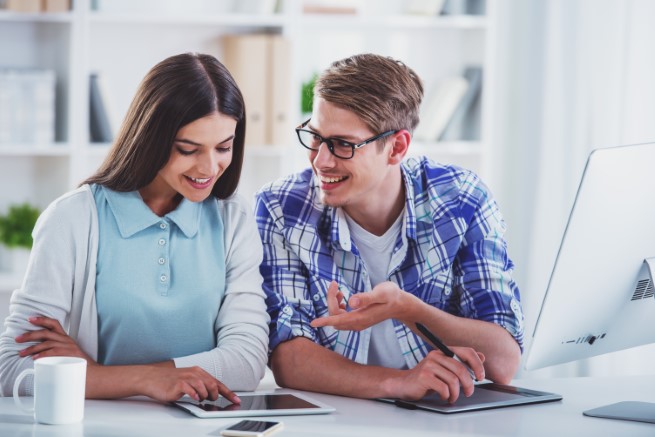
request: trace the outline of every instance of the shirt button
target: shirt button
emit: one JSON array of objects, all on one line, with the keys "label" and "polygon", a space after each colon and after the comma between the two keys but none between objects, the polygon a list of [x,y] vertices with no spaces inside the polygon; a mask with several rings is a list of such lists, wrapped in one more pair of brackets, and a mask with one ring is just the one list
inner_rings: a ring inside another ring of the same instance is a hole
[{"label": "shirt button", "polygon": [[166,240],[162,238],[163,239],[159,239],[158,243],[161,247],[162,246],[166,244]]},{"label": "shirt button", "polygon": [[163,258],[159,258],[158,261],[159,264],[161,265],[165,264],[165,259]]},{"label": "shirt button", "polygon": [[160,277],[160,281],[162,282],[166,282],[167,280],[167,276],[165,275],[161,275]]},{"label": "shirt button", "polygon": [[160,227],[161,229],[165,229],[167,228],[167,224],[165,222],[161,222],[163,223],[160,223]]},{"label": "shirt button", "polygon": [[316,293],[313,297],[314,302],[315,301],[319,301],[320,300],[320,296],[317,294]]}]

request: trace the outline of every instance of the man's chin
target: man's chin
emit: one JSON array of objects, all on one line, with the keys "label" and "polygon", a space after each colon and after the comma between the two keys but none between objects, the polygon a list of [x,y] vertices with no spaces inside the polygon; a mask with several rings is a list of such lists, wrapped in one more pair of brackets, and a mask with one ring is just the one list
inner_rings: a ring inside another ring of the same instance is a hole
[{"label": "man's chin", "polygon": [[332,196],[327,194],[323,191],[321,189],[320,194],[320,199],[322,203],[323,204],[327,206],[335,208],[342,207],[343,205],[343,201],[342,201],[335,196]]}]

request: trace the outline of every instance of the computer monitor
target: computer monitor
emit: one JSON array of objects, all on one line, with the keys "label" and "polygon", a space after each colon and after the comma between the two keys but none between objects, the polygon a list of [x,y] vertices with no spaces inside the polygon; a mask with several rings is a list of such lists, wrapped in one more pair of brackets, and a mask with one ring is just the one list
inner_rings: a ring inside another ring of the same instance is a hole
[{"label": "computer monitor", "polygon": [[655,303],[653,281],[655,270],[655,178],[653,170],[655,163],[655,143],[597,149],[590,153],[564,233],[533,334],[525,366],[529,370],[572,361],[655,342]]}]

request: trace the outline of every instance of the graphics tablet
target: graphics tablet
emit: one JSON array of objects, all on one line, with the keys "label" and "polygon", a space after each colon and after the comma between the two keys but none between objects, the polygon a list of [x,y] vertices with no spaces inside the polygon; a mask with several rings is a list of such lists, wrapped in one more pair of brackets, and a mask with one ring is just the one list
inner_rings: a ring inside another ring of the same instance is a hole
[{"label": "graphics tablet", "polygon": [[253,392],[251,393],[238,393],[242,404],[234,404],[222,397],[215,401],[207,401],[201,402],[180,400],[173,403],[173,404],[198,417],[207,418],[245,417],[264,416],[295,415],[322,414],[334,412],[334,408],[299,394]]},{"label": "graphics tablet", "polygon": [[427,396],[417,401],[408,401],[384,398],[378,400],[383,402],[392,403],[399,407],[409,409],[419,409],[442,413],[453,413],[505,407],[517,405],[557,401],[562,399],[561,395],[533,390],[507,385],[503,385],[492,383],[483,383],[475,386],[475,390],[472,396],[467,398],[462,394],[454,404],[443,401],[435,394]]}]

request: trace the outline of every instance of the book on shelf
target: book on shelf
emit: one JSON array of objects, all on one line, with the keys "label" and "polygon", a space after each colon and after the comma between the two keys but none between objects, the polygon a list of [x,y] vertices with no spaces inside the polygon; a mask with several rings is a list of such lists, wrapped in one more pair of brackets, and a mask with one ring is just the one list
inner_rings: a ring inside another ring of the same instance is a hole
[{"label": "book on shelf", "polygon": [[302,12],[305,14],[358,14],[360,5],[358,1],[350,0],[304,0],[302,6]]},{"label": "book on shelf", "polygon": [[5,8],[10,11],[18,12],[33,13],[37,13],[41,12],[41,0],[6,0]]},{"label": "book on shelf", "polygon": [[483,15],[486,13],[485,0],[445,0],[441,13],[444,15]]},{"label": "book on shelf", "polygon": [[107,143],[113,141],[114,135],[107,105],[107,96],[101,75],[97,73],[91,73],[89,77],[89,138],[91,142]]},{"label": "book on shelf", "polygon": [[223,38],[223,61],[235,79],[244,97],[246,108],[246,145],[287,144],[293,126],[289,111],[291,95],[291,50],[290,43],[284,36],[271,34],[243,34],[241,35],[228,35]]},{"label": "book on shelf", "polygon": [[289,111],[291,103],[291,96],[293,95],[290,78],[291,74],[290,68],[292,55],[290,42],[280,35],[272,35],[270,41],[270,65],[269,100],[268,114],[270,114],[268,142],[274,145],[288,145],[293,138],[293,125]]},{"label": "book on shelf", "polygon": [[278,0],[239,0],[238,2],[234,2],[233,8],[233,12],[238,13],[246,14],[263,15],[269,15],[274,14],[279,7]]},{"label": "book on shelf", "polygon": [[422,103],[420,110],[420,122],[414,132],[414,138],[421,141],[437,141],[441,136],[444,130],[466,92],[469,86],[467,80],[461,76],[452,76],[439,81],[426,95]]},{"label": "book on shelf", "polygon": [[43,5],[43,12],[55,13],[68,12],[71,8],[71,0],[44,0]]},{"label": "book on shelf", "polygon": [[444,5],[444,0],[410,0],[405,3],[405,14],[418,15],[435,16],[440,14]]},{"label": "book on shelf", "polygon": [[483,75],[483,71],[481,66],[470,66],[465,68],[463,76],[467,81],[468,86],[440,137],[438,141],[471,140],[479,138],[479,123],[476,119],[476,109],[479,109]]},{"label": "book on shelf", "polygon": [[8,10],[18,12],[38,13],[42,12],[55,13],[70,11],[71,0],[8,0],[4,1],[0,0],[0,10],[4,2],[4,7]]},{"label": "book on shelf", "polygon": [[41,69],[0,68],[0,144],[52,144],[55,139],[55,90],[56,78],[53,70]]}]

